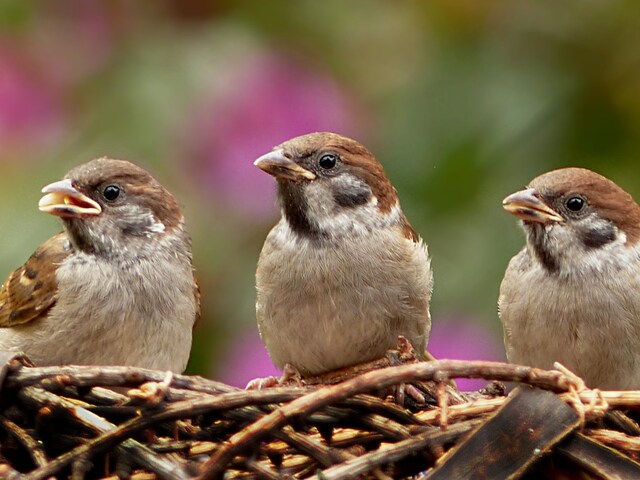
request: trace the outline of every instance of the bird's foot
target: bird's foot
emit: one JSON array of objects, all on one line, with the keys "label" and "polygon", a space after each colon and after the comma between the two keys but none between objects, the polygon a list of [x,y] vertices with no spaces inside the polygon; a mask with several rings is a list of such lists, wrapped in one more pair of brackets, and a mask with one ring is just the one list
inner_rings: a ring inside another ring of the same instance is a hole
[{"label": "bird's foot", "polygon": [[138,389],[130,389],[126,394],[136,403],[140,402],[148,406],[155,406],[160,404],[165,398],[169,390],[170,385],[173,379],[173,374],[171,371],[167,371],[162,382],[149,382],[142,384]]},{"label": "bird's foot", "polygon": [[247,390],[260,390],[268,388],[280,387],[285,386],[304,387],[305,383],[302,379],[300,372],[296,368],[290,364],[286,364],[283,369],[283,373],[281,377],[272,376],[261,378],[257,378],[250,381],[245,388]]},{"label": "bird's foot", "polygon": [[[396,349],[388,350],[385,355],[389,363],[389,366],[396,366],[411,363],[416,363],[418,360],[415,349],[410,341],[405,336],[399,335],[397,341],[397,345]],[[408,383],[401,383],[391,388],[391,393],[396,403],[402,406],[408,403],[418,406],[423,406],[427,404],[427,399],[421,389],[416,385]]]},{"label": "bird's foot", "polygon": [[[461,403],[463,399],[455,384],[452,380],[444,379],[440,381],[416,382],[399,384],[392,388],[390,394],[394,399],[396,403],[402,406],[413,407],[422,407],[428,404],[435,405],[441,405],[444,397],[448,403]],[[417,353],[410,341],[405,337],[401,335],[398,337],[396,349],[388,350],[385,356],[389,363],[389,366],[395,366],[414,363],[421,361],[435,361],[436,359],[427,351]]]}]

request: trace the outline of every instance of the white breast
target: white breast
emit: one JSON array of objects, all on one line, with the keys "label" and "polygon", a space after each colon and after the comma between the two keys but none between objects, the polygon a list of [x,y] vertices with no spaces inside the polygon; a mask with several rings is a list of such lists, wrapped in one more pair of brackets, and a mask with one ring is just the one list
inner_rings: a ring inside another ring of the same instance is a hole
[{"label": "white breast", "polygon": [[640,286],[640,278],[637,273],[640,252],[626,247],[622,253],[624,258],[614,258],[610,252],[590,252],[586,270],[565,270],[559,275],[549,275],[538,262],[534,262],[525,249],[511,260],[502,284],[499,308],[504,327],[507,356],[513,362],[551,368],[554,361],[558,361],[585,379],[589,386],[603,388],[640,388]]},{"label": "white breast", "polygon": [[[182,372],[189,358],[192,330],[196,310],[190,262],[167,251],[152,259],[139,259],[128,263],[124,269],[93,255],[79,254],[70,257],[58,268],[57,277],[59,286],[57,302],[46,318],[0,332],[0,347],[25,351],[36,364],[92,364],[127,365]],[[82,274],[77,268],[82,265]]]},{"label": "white breast", "polygon": [[270,232],[260,257],[257,275],[257,317],[261,335],[274,362],[279,368],[290,362],[304,374],[315,374],[381,357],[386,350],[395,346],[399,333],[407,336],[417,349],[425,347],[430,327],[429,308],[432,284],[431,269],[426,247],[422,242],[417,244],[404,238],[400,242],[396,231],[391,228],[378,230],[376,236],[360,235],[343,238],[338,242],[322,245],[292,233],[286,221],[282,221]]}]

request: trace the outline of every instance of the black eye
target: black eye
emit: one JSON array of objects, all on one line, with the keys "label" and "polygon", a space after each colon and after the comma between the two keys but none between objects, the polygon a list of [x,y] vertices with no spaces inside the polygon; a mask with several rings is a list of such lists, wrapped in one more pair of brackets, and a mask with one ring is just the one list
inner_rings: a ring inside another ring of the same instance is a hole
[{"label": "black eye", "polygon": [[120,194],[121,188],[115,185],[107,185],[103,190],[102,194],[105,199],[109,201],[113,201],[117,199]]},{"label": "black eye", "polygon": [[337,161],[337,155],[331,153],[327,153],[322,155],[319,161],[319,164],[322,168],[327,169],[331,169],[336,165]]},{"label": "black eye", "polygon": [[574,196],[567,199],[566,204],[567,209],[571,211],[576,212],[581,211],[585,204],[585,200],[582,197]]}]

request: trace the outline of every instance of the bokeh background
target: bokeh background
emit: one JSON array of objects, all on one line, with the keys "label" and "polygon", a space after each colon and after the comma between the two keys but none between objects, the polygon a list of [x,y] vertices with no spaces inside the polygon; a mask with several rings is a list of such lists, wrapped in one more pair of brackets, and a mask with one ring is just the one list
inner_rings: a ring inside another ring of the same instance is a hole
[{"label": "bokeh background", "polygon": [[71,166],[104,155],[132,160],[152,171],[184,204],[194,243],[194,253],[203,296],[203,318],[197,329],[189,371],[241,385],[251,378],[274,371],[258,338],[254,312],[254,269],[264,237],[278,218],[272,179],[251,165],[255,158],[291,136],[318,130],[331,130],[358,138],[378,155],[399,192],[406,215],[429,244],[435,273],[431,351],[436,357],[503,359],[501,329],[495,308],[500,280],[510,258],[524,242],[514,219],[502,211],[500,200],[546,170],[571,165],[592,168],[608,176],[639,197],[640,185],[640,3],[629,0],[541,0],[321,1],[158,0],[154,1],[56,1],[0,0],[0,271],[4,275],[20,265],[41,242],[60,229],[57,219],[37,212],[40,187],[61,177]]}]

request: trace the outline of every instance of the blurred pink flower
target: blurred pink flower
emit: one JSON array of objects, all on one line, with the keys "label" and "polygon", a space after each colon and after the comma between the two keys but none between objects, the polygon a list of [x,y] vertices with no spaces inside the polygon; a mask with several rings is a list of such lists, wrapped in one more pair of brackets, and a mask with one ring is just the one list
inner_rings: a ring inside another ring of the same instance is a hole
[{"label": "blurred pink flower", "polygon": [[59,99],[42,74],[24,58],[19,58],[5,46],[0,46],[0,149],[4,152],[15,148],[20,149],[48,143],[53,138],[60,134],[63,124],[63,117],[61,105]]},{"label": "blurred pink flower", "polygon": [[34,17],[31,35],[26,43],[32,56],[47,70],[47,78],[50,83],[73,94],[78,84],[105,68],[112,56],[118,40],[125,38],[129,27],[124,19],[128,18],[123,5],[87,0],[68,0],[64,2],[51,2],[43,5]]},{"label": "blurred pink flower", "polygon": [[[476,319],[472,318],[452,317],[440,318],[433,322],[429,343],[427,349],[436,359],[486,360],[505,361],[505,356],[503,345],[494,333]],[[488,382],[484,380],[464,379],[457,379],[456,383],[461,390],[468,391],[476,390],[485,386]]]},{"label": "blurred pink flower", "polygon": [[[434,322],[428,347],[429,352],[438,359],[490,360],[503,361],[505,357],[502,345],[498,338],[484,326],[474,319],[466,319],[457,317],[444,319]],[[251,379],[273,375],[280,375],[280,371],[274,367],[256,329],[251,329],[240,333],[228,344],[229,348],[221,362],[223,370],[218,376],[221,381],[235,386],[244,387]],[[456,379],[458,386],[461,390],[468,391],[476,390],[485,386],[488,382],[483,380],[465,379]]]},{"label": "blurred pink flower", "polygon": [[360,130],[354,106],[332,78],[325,72],[309,68],[273,54],[266,54],[243,60],[232,75],[233,79],[221,88],[222,93],[199,109],[190,131],[192,151],[186,156],[194,162],[196,174],[202,187],[228,205],[247,215],[261,217],[266,213],[275,211],[273,180],[252,165],[254,159],[270,150],[274,146],[292,137],[310,132],[327,130],[352,135]]},{"label": "blurred pink flower", "polygon": [[278,376],[282,374],[273,364],[268,354],[266,349],[259,336],[257,329],[253,328],[239,333],[227,343],[228,349],[225,356],[219,364],[222,371],[215,377],[223,382],[233,386],[244,387],[252,379],[270,376]]}]

